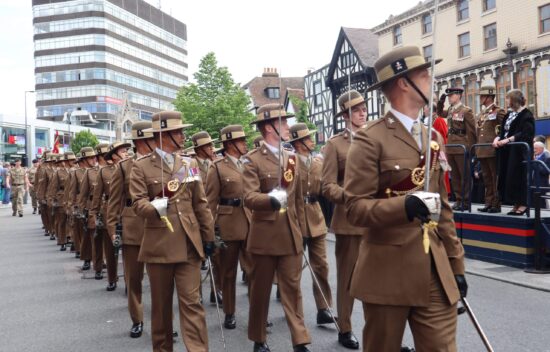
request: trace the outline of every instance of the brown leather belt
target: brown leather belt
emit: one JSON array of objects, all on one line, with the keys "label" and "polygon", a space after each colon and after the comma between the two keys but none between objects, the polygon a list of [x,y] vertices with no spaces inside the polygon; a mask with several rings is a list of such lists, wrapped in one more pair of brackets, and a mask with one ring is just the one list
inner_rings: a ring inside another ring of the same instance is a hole
[{"label": "brown leather belt", "polygon": [[309,196],[304,196],[304,200],[305,204],[312,204],[318,202],[318,198],[315,196],[311,196],[311,195]]},{"label": "brown leather belt", "polygon": [[243,203],[241,199],[239,198],[221,198],[219,201],[219,205],[226,206],[240,207]]}]

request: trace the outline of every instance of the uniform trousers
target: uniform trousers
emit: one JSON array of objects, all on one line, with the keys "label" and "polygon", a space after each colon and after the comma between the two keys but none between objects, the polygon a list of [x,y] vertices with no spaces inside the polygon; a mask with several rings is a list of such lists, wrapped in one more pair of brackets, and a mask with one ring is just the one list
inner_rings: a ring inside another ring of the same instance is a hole
[{"label": "uniform trousers", "polygon": [[301,280],[303,258],[301,253],[283,256],[277,256],[259,255],[251,253],[252,268],[250,272],[249,297],[250,306],[249,311],[248,338],[255,342],[266,342],[266,322],[268,317],[270,296],[275,272],[277,273],[278,283],[281,299],[286,319],[291,335],[292,345],[309,344],[311,340],[308,330],[305,326],[303,314],[302,296],[300,284]]},{"label": "uniform trousers", "polygon": [[480,163],[485,187],[485,205],[488,206],[497,208],[500,207],[500,204],[497,186],[497,176],[496,157],[492,157],[488,158],[479,158]]},{"label": "uniform trousers", "polygon": [[93,230],[88,230],[86,233],[84,230],[84,225],[85,219],[76,219],[77,225],[80,229],[81,227],[82,235],[80,247],[80,259],[83,261],[92,261],[92,250],[93,244],[92,246]]},{"label": "uniform trousers", "polygon": [[[464,154],[447,154],[448,161],[451,168],[451,183],[452,187],[457,203],[462,204],[465,206],[469,206],[469,194],[471,178],[470,171],[470,164],[468,161],[466,164],[466,169],[464,166]],[[462,181],[464,178],[464,200],[462,194]]]},{"label": "uniform trousers", "polygon": [[48,212],[48,208],[46,204],[40,204],[40,213],[42,222],[46,233],[50,233],[50,228]]},{"label": "uniform trousers", "polygon": [[349,285],[353,271],[355,265],[358,257],[362,236],[356,235],[352,235],[336,234],[335,250],[337,277],[337,307],[338,323],[343,334],[352,331],[351,316],[353,311],[354,299],[350,293],[349,289]]},{"label": "uniform trousers", "polygon": [[363,332],[363,352],[392,352],[400,350],[402,340],[407,320],[413,335],[416,352],[429,352],[433,351],[456,352],[456,341],[457,311],[456,304],[450,305],[440,283],[439,279],[432,268],[432,275],[430,285],[430,305],[426,307],[392,306],[363,303],[364,318],[366,322]]},{"label": "uniform trousers", "polygon": [[103,233],[101,236],[103,240],[103,249],[107,267],[108,281],[110,283],[114,283],[118,281],[117,273],[118,265],[117,259],[115,256],[115,249],[111,238],[108,233],[107,229],[102,229],[98,230]]},{"label": "uniform trousers", "polygon": [[57,243],[58,245],[62,245],[67,243],[66,224],[66,215],[65,211],[63,207],[60,206],[55,208],[56,236],[57,234]]},{"label": "uniform trousers", "polygon": [[50,220],[51,234],[55,234],[57,237],[58,227],[58,218],[56,214],[56,210],[57,208],[52,207],[54,206],[49,206],[48,209]]},{"label": "uniform trousers", "polygon": [[93,268],[95,272],[101,272],[103,268],[103,237],[104,231],[100,230],[93,229],[89,229],[90,235],[92,239],[92,252]]},{"label": "uniform trousers", "polygon": [[22,214],[23,212],[23,199],[25,192],[25,186],[23,185],[11,185],[12,210],[14,214],[17,213]]},{"label": "uniform trousers", "polygon": [[[317,310],[326,309],[332,306],[332,296],[328,278],[329,269],[328,265],[326,249],[326,235],[309,238],[307,243],[308,259],[314,274],[321,288],[322,292],[319,289],[313,279],[313,292]],[[328,303],[328,307],[323,298],[323,294]]]},{"label": "uniform trousers", "polygon": [[153,352],[173,352],[172,301],[175,287],[177,293],[179,310],[180,327],[184,343],[188,351],[199,352],[208,352],[208,339],[204,308],[200,302],[199,288],[201,284],[201,261],[192,244],[188,241],[187,254],[188,258],[187,262],[171,263],[146,263],[146,266],[151,288],[151,331],[153,348]]},{"label": "uniform trousers", "polygon": [[37,199],[36,192],[33,185],[32,187],[29,187],[29,193],[31,197],[31,201],[33,209],[37,209],[38,204]]},{"label": "uniform trousers", "polygon": [[222,289],[223,299],[223,310],[225,314],[234,314],[235,312],[236,281],[239,256],[242,252],[244,256],[246,256],[245,247],[245,241],[225,241],[226,248],[220,250],[219,256],[220,266],[220,275],[222,284],[222,288],[216,286],[217,290]]},{"label": "uniform trousers", "polygon": [[72,216],[72,227],[71,225],[72,234],[71,236],[75,249],[76,252],[80,252],[83,233],[83,230],[82,225],[79,221],[79,220],[76,216]]},{"label": "uniform trousers", "polygon": [[143,321],[142,287],[142,283],[144,275],[144,263],[138,261],[138,257],[140,249],[140,246],[134,245],[123,245],[122,250],[122,254],[123,258],[128,301],[128,308],[131,319],[133,323],[138,323]]}]

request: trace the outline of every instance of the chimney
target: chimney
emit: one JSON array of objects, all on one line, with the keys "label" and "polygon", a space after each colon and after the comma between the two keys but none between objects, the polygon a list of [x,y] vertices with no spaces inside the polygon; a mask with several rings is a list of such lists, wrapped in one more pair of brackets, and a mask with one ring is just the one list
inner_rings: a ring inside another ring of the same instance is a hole
[{"label": "chimney", "polygon": [[278,77],[277,69],[275,68],[264,68],[264,73],[263,71],[262,77]]}]

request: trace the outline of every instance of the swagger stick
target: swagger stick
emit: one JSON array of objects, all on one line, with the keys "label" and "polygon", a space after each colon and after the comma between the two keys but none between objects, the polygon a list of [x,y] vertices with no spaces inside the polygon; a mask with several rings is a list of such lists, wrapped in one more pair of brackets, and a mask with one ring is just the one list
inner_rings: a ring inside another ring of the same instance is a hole
[{"label": "swagger stick", "polygon": [[[425,147],[426,151],[426,160],[424,168],[424,191],[429,193],[431,160],[431,149],[433,125],[433,98],[435,82],[435,52],[437,31],[436,30],[437,16],[439,9],[439,0],[434,0],[434,13],[432,21],[433,25],[432,30],[433,34],[432,51],[430,72],[431,76],[430,99],[427,100],[430,108],[428,119],[428,143]],[[423,242],[424,252],[428,255],[430,246],[429,230],[437,228],[437,221],[430,220],[422,224],[423,232]]]}]

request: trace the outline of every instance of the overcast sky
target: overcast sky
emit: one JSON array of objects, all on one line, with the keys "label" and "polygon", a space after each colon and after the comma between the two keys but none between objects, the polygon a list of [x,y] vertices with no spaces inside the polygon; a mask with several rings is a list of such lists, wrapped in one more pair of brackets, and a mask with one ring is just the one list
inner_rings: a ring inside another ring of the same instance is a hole
[{"label": "overcast sky", "polygon": [[[340,27],[370,28],[383,22],[392,14],[399,14],[416,5],[419,0],[353,1],[325,2],[309,0],[281,0],[273,1],[245,0],[204,0],[200,1],[170,0],[146,0],[158,7],[185,23],[188,30],[188,51],[189,75],[191,79],[202,57],[210,51],[215,52],[220,65],[227,66],[237,82],[245,83],[262,73],[264,67],[274,67],[285,76],[304,76],[308,68],[319,68],[328,63],[331,58]],[[24,90],[34,90],[34,74],[32,12],[31,0],[0,0],[0,114],[14,114],[24,117]],[[28,115],[35,116],[34,94],[28,94]]]}]

